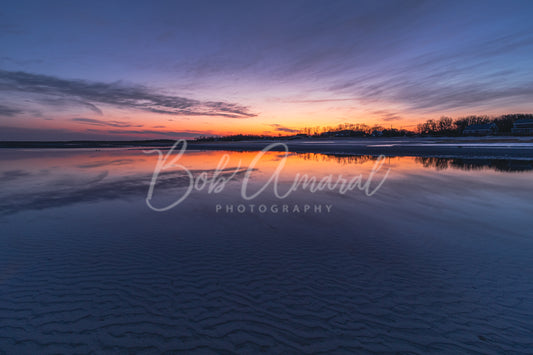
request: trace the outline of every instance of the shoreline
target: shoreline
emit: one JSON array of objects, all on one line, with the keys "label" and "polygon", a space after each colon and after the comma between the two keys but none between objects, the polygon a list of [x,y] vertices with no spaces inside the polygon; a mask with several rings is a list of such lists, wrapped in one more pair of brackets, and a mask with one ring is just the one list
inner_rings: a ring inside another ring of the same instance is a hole
[{"label": "shoreline", "polygon": [[[436,140],[398,140],[385,139],[381,140],[357,140],[353,141],[343,140],[313,141],[279,141],[260,142],[256,141],[238,142],[190,143],[187,149],[205,150],[254,151],[259,151],[273,143],[285,143],[291,153],[311,153],[337,155],[362,155],[396,157],[406,156],[423,157],[490,159],[533,159],[533,142],[498,142],[466,141],[443,142],[442,139]],[[283,147],[274,147],[271,151],[283,151]]]},{"label": "shoreline", "polygon": [[[228,141],[220,142],[188,142],[187,149],[192,150],[260,151],[272,143],[285,143],[291,153],[309,153],[341,155],[363,155],[395,157],[405,156],[422,157],[489,159],[533,159],[533,137],[435,137],[433,138],[397,138],[319,139],[243,141],[234,142]],[[79,141],[61,142],[15,142],[0,142],[0,150],[23,149],[115,149],[120,148],[127,149],[150,148],[169,149],[176,142],[173,140],[152,140],[148,141]],[[283,146],[271,148],[272,151],[284,151]]]}]

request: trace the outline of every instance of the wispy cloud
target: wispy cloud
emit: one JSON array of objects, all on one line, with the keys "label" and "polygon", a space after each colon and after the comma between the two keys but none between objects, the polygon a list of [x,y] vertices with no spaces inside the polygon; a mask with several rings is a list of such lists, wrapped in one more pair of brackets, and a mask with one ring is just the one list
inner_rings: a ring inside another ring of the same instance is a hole
[{"label": "wispy cloud", "polygon": [[384,110],[379,110],[372,112],[375,115],[379,116],[382,121],[389,121],[402,120],[402,118],[399,114],[395,112],[391,112]]},{"label": "wispy cloud", "polygon": [[339,99],[333,98],[327,98],[323,99],[305,99],[297,100],[299,99],[289,100],[284,100],[284,102],[291,103],[321,103],[336,102],[355,101],[358,99],[354,98],[337,98]]},{"label": "wispy cloud", "polygon": [[213,133],[205,131],[166,131],[144,130],[107,130],[106,133],[114,135],[143,135],[162,136],[166,136],[170,138],[191,138],[195,137],[209,135]]},{"label": "wispy cloud", "polygon": [[68,80],[46,75],[0,70],[0,91],[38,94],[43,96],[41,102],[50,105],[64,104],[66,102],[76,105],[82,105],[101,115],[101,109],[95,105],[102,104],[156,113],[183,116],[209,116],[235,118],[249,118],[257,115],[250,112],[248,107],[234,103],[230,103],[218,101],[203,101],[176,96],[161,94],[147,87],[139,85],[128,85],[120,82],[114,83],[91,82],[82,80]]},{"label": "wispy cloud", "polygon": [[143,125],[135,125],[127,122],[121,121],[108,121],[95,119],[87,118],[72,118],[72,121],[75,121],[81,123],[90,125],[103,126],[120,127],[124,128],[131,127],[143,127]]},{"label": "wispy cloud", "polygon": [[293,129],[283,126],[279,124],[272,124],[268,125],[275,128],[273,129],[277,132],[294,133],[296,133],[300,131],[297,129]]},{"label": "wispy cloud", "polygon": [[15,108],[10,107],[2,105],[0,105],[0,116],[5,116],[10,117],[18,114],[22,112],[22,110]]},{"label": "wispy cloud", "polygon": [[410,54],[411,58],[379,63],[367,71],[353,73],[351,78],[336,80],[327,90],[338,95],[352,95],[367,103],[385,102],[403,105],[406,110],[431,113],[453,110],[476,109],[487,107],[511,107],[515,103],[531,102],[533,95],[533,77],[530,71],[525,71],[526,66],[514,65],[503,66],[506,58],[512,54],[519,56],[521,51],[533,49],[533,37],[530,32],[517,31],[510,34],[497,36],[489,39],[465,41],[465,44],[455,46],[451,48],[436,48],[428,47],[428,50]]}]

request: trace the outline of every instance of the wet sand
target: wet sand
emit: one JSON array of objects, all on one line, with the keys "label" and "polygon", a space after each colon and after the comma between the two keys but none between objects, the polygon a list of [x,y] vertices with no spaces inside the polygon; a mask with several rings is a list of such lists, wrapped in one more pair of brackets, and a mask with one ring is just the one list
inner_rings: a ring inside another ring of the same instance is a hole
[{"label": "wet sand", "polygon": [[[152,354],[169,353],[224,354],[228,353],[419,354],[527,354],[533,346],[532,258],[533,172],[510,173],[488,169],[476,169],[437,159],[391,158],[386,161],[392,172],[381,190],[371,197],[356,191],[343,195],[329,191],[313,193],[303,189],[282,202],[269,192],[249,202],[241,198],[239,176],[218,195],[199,190],[174,209],[159,213],[148,208],[145,201],[154,161],[140,150],[60,150],[2,151],[0,169],[3,186],[0,197],[0,354],[85,353]],[[301,171],[313,175],[368,176],[374,159],[291,154],[287,159],[287,177]],[[332,205],[331,213],[287,213],[222,211],[215,206],[246,204]],[[188,152],[182,160],[195,174],[215,168],[224,151]],[[174,199],[185,185],[180,169],[161,175],[159,197]],[[262,186],[277,164],[279,154],[270,154],[259,168],[266,173],[255,177]],[[232,153],[234,161],[250,159],[246,153]],[[286,191],[291,180],[280,179],[281,190]]]}]

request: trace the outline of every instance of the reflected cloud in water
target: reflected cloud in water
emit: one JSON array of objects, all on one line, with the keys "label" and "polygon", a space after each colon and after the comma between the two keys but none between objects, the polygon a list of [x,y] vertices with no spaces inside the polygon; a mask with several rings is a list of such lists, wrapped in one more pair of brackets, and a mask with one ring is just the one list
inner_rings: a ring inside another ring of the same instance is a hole
[{"label": "reflected cloud in water", "polygon": [[[157,158],[136,150],[111,150],[98,152],[90,151],[49,152],[37,151],[0,152],[0,181],[3,187],[0,193],[0,214],[5,215],[27,210],[39,210],[81,203],[135,198],[143,201],[146,196]],[[397,194],[408,188],[403,185],[408,182],[422,186],[430,179],[436,181],[442,180],[438,173],[443,170],[469,172],[495,171],[499,173],[530,172],[533,168],[533,160],[505,160],[420,157],[395,157],[387,159],[384,169],[390,168],[392,172],[387,191],[388,195]],[[281,177],[282,185],[288,186],[297,174],[307,174],[318,178],[328,175],[348,177],[360,174],[369,174],[377,160],[376,156],[342,155],[331,155],[311,153],[299,154],[289,152]],[[196,177],[203,173],[211,178],[223,154],[229,154],[231,167],[221,170],[221,177],[229,177],[237,170],[230,182],[241,182],[248,166],[258,152],[191,151],[186,153],[180,162]],[[163,171],[157,181],[155,199],[190,186],[190,178],[183,170]],[[252,181],[259,184],[266,182],[284,157],[280,152],[268,152],[255,168]],[[240,198],[238,191],[234,188],[233,195]],[[468,179],[466,175],[455,179]],[[447,189],[441,184],[441,189]]]},{"label": "reflected cloud in water", "polygon": [[[0,181],[15,183],[19,180],[21,185],[16,189],[10,190],[6,189],[1,193],[0,213],[5,215],[27,210],[39,210],[70,205],[74,204],[119,199],[126,199],[134,197],[141,198],[148,191],[151,175],[147,174],[137,174],[122,176],[115,176],[107,170],[92,175],[86,173],[59,175],[45,181],[39,181],[38,175],[24,170],[3,171],[0,176]],[[157,191],[167,191],[187,187],[190,183],[190,176],[184,172],[171,171],[160,173],[156,185]],[[237,181],[242,179],[245,169],[229,168],[218,172],[220,177],[231,177],[231,181]],[[191,170],[190,172],[194,177],[204,173],[211,179],[216,169],[208,170]],[[121,165],[108,162],[110,163],[77,165],[79,169],[94,168],[102,166]],[[32,181],[21,179],[29,177],[38,178]]]}]

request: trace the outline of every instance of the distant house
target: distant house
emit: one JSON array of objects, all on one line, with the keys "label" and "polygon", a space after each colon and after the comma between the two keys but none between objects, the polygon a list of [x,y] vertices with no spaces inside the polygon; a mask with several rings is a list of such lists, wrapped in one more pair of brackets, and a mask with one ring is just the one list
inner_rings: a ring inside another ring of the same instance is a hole
[{"label": "distant house", "polygon": [[516,120],[513,124],[513,128],[511,130],[512,134],[519,135],[532,135],[533,133],[533,119],[518,119],[520,120]]},{"label": "distant house", "polygon": [[476,124],[467,126],[463,131],[463,135],[477,135],[481,136],[484,135],[488,135],[496,133],[498,130],[498,126],[494,123],[490,123],[488,124]]}]

